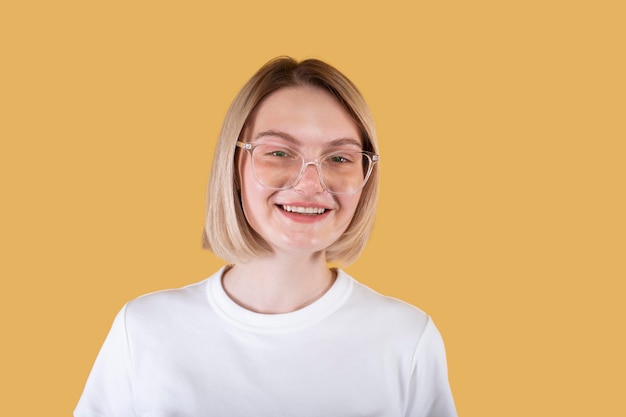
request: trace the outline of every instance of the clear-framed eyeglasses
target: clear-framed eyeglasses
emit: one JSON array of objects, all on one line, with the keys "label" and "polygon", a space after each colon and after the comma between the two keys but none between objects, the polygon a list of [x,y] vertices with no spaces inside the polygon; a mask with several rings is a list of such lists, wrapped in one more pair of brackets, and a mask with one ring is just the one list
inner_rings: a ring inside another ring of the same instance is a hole
[{"label": "clear-framed eyeglasses", "polygon": [[284,190],[292,188],[299,182],[308,166],[312,165],[316,166],[320,183],[324,190],[333,194],[351,195],[356,193],[364,187],[370,176],[376,163],[380,160],[380,156],[372,152],[352,149],[342,150],[336,150],[323,155],[312,161],[306,161],[303,155],[283,144],[271,143],[253,143],[237,141],[237,147],[244,149],[249,153],[255,178],[262,185],[268,188],[279,190]]}]

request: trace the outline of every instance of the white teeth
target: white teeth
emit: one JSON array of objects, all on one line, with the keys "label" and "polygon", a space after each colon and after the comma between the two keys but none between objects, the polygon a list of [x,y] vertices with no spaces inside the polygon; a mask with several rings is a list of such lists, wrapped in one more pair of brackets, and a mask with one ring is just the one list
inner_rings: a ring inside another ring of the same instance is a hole
[{"label": "white teeth", "polygon": [[326,210],[325,208],[315,207],[300,207],[296,206],[282,205],[283,210],[290,212],[293,212],[303,214],[323,214]]}]

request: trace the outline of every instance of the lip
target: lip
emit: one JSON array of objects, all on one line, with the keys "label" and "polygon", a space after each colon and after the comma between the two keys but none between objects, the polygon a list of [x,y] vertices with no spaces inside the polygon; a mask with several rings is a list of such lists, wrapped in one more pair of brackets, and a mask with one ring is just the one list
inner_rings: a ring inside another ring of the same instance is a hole
[{"label": "lip", "polygon": [[[291,220],[300,223],[315,223],[323,220],[328,217],[333,210],[321,204],[312,203],[308,203],[290,202],[292,203],[287,203],[275,204],[276,208],[282,215]],[[300,207],[309,208],[323,208],[325,209],[324,213],[320,214],[313,214],[301,213],[286,211],[282,208],[284,206]]]}]

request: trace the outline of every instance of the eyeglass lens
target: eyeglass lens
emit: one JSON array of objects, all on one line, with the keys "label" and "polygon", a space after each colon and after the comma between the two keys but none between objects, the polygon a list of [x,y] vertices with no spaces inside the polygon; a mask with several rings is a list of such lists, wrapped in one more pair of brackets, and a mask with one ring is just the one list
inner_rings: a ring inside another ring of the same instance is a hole
[{"label": "eyeglass lens", "polygon": [[[268,144],[262,144],[255,147],[252,152],[253,170],[258,181],[265,186],[277,189],[287,189],[293,187],[299,180],[305,164],[305,160],[299,153],[284,147]],[[370,167],[371,161],[369,157],[361,151],[347,150],[341,150],[321,156],[317,163],[318,171],[321,175],[322,184],[326,190],[333,193],[348,194],[357,192],[364,184]]]}]

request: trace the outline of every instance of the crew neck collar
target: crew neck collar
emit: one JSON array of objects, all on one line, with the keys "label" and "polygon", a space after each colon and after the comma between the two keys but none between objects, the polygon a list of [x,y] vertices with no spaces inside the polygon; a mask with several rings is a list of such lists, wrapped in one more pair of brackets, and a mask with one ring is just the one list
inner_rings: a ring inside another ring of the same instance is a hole
[{"label": "crew neck collar", "polygon": [[324,295],[312,303],[302,308],[292,312],[279,314],[263,314],[254,312],[243,307],[236,303],[229,297],[224,289],[222,281],[223,276],[228,267],[224,266],[209,279],[208,286],[208,294],[209,302],[222,319],[234,325],[250,331],[265,332],[280,332],[293,330],[313,324],[327,317],[343,305],[353,288],[353,280],[342,269],[337,269],[337,279]]}]

